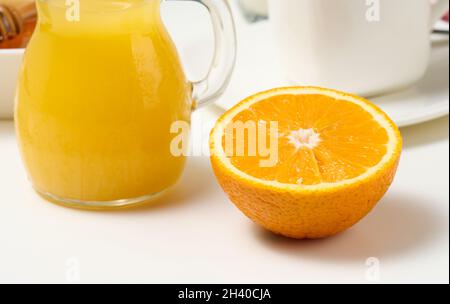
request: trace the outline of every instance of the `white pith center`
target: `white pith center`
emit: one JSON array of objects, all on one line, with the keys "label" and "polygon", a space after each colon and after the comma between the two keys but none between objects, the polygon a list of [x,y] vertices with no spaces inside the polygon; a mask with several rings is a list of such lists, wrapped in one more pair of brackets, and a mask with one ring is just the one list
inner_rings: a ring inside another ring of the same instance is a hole
[{"label": "white pith center", "polygon": [[305,129],[301,128],[301,129],[295,131],[291,131],[289,135],[286,137],[289,139],[289,143],[296,147],[296,149],[305,148],[313,149],[314,148],[318,146],[318,145],[321,141],[320,135],[317,133],[312,129]]}]

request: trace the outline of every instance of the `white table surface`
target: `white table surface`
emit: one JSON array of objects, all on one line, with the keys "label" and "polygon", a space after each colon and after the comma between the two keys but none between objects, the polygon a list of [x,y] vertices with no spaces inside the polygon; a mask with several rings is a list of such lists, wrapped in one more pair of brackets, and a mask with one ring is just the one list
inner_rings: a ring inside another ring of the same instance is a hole
[{"label": "white table surface", "polygon": [[[329,239],[314,241],[296,241],[275,236],[262,230],[241,214],[226,197],[217,184],[206,156],[190,157],[184,176],[175,189],[153,206],[120,212],[89,212],[63,208],[44,201],[33,192],[28,182],[18,153],[13,121],[0,121],[0,282],[20,282],[91,283],[96,282],[163,283],[362,283],[449,282],[449,121],[446,117],[435,121],[403,129],[405,149],[397,177],[390,191],[369,216],[349,231]],[[197,148],[207,140],[208,129],[221,112],[216,106],[210,106],[194,114],[194,144]],[[372,268],[365,263],[372,257],[379,263],[379,276],[368,275]],[[200,75],[204,67],[190,68],[192,75]],[[182,56],[185,60],[191,46],[182,46]],[[191,55],[204,62],[205,56],[192,51]],[[204,46],[205,53],[211,49]]]}]

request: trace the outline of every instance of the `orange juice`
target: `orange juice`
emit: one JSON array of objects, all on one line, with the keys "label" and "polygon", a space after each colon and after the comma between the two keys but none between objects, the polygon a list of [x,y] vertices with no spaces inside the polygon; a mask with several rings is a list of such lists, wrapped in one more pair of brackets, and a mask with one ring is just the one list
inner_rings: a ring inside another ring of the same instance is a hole
[{"label": "orange juice", "polygon": [[19,83],[16,108],[16,125],[22,156],[34,187],[42,194],[61,201],[88,207],[95,202],[115,202],[116,206],[133,199],[149,197],[166,189],[175,183],[181,174],[185,161],[184,157],[174,157],[170,151],[170,144],[175,134],[170,134],[170,127],[174,121],[189,121],[191,112],[191,85],[184,76],[176,50],[160,20],[160,0],[134,1],[81,0],[81,7],[78,13],[69,9],[62,0],[38,1],[39,23],[27,49]]}]

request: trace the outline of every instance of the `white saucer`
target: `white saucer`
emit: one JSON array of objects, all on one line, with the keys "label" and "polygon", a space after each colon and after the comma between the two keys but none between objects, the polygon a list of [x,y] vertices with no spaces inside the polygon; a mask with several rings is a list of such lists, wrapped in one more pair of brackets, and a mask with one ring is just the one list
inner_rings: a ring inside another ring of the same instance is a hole
[{"label": "white saucer", "polygon": [[[403,91],[381,97],[369,98],[377,104],[395,121],[398,126],[403,127],[427,121],[448,115],[449,111],[449,48],[448,37],[443,38],[435,36],[433,40],[433,50],[429,69],[425,77],[415,85]],[[239,43],[238,61],[232,82],[225,94],[217,103],[221,108],[228,109],[241,100],[254,93],[275,87],[292,85],[285,78],[278,62],[276,47],[272,39],[272,34],[268,21],[241,27],[239,32]]]}]

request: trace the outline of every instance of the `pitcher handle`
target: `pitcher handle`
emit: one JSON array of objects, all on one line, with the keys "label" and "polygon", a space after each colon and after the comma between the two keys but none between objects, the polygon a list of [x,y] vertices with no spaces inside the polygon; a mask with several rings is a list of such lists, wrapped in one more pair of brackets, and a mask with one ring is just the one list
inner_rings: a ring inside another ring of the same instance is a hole
[{"label": "pitcher handle", "polygon": [[236,33],[234,21],[230,7],[227,0],[162,0],[165,1],[190,1],[197,2],[206,7],[211,17],[213,27],[215,43],[215,49],[212,62],[206,77],[199,81],[193,82],[193,95],[194,109],[214,101],[223,94],[229,83],[233,72],[236,61],[237,48],[236,37]]}]

